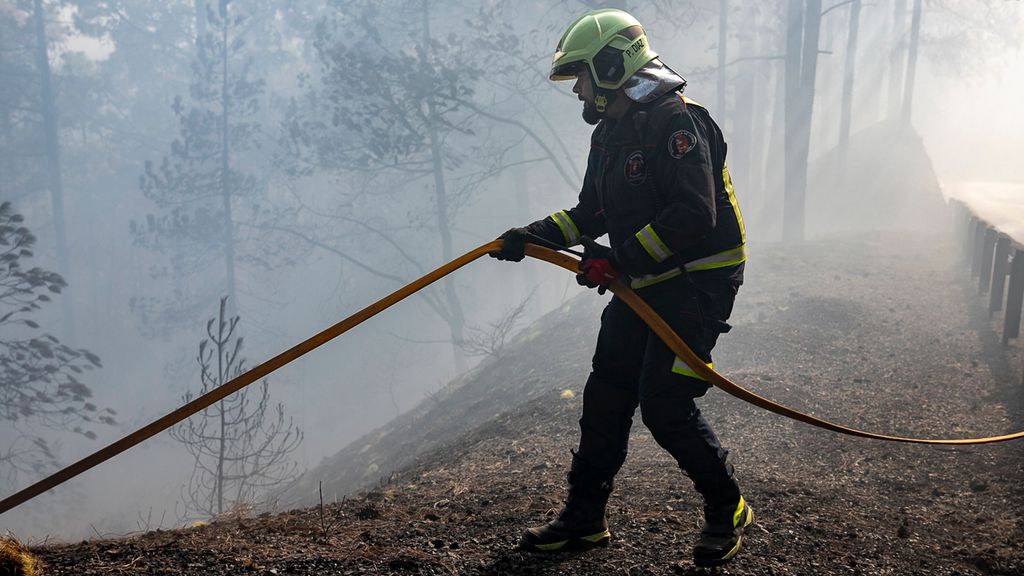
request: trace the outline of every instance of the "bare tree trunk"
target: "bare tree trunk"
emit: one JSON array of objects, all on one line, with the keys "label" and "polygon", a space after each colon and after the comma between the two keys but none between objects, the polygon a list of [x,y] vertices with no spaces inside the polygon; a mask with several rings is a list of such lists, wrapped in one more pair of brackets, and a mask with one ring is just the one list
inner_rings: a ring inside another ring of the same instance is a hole
[{"label": "bare tree trunk", "polygon": [[[516,221],[521,225],[531,221],[532,215],[530,208],[530,186],[527,166],[522,166],[513,173],[513,184],[515,188],[515,199]],[[537,283],[535,268],[531,266],[524,266],[522,275],[523,281],[523,294],[529,294]],[[515,147],[516,157],[513,161],[524,161],[527,157],[525,140]]]},{"label": "bare tree trunk", "polygon": [[798,140],[796,144],[799,175],[800,180],[801,214],[798,239],[803,240],[805,220],[803,213],[806,206],[806,197],[807,176],[810,148],[810,140],[813,123],[813,114],[816,90],[817,65],[819,50],[819,39],[821,24],[822,0],[807,0],[804,19],[803,44],[801,67],[801,115],[799,126]]},{"label": "bare tree trunk", "polygon": [[[734,99],[733,128],[733,144],[730,148],[729,159],[730,169],[738,189],[744,190],[747,199],[754,195],[753,186],[754,163],[752,159],[753,142],[755,135],[753,127],[755,94],[758,78],[758,66],[755,60],[748,60],[740,64]],[[756,11],[751,10],[747,16],[746,24],[749,28],[749,32],[741,35],[739,42],[739,57],[749,57],[755,55],[758,25],[756,18]]]},{"label": "bare tree trunk", "polygon": [[[437,222],[442,244],[442,258],[445,263],[453,259],[453,255],[450,224],[448,220],[448,208],[445,184],[443,163],[436,128],[432,125],[430,129],[430,136],[434,178],[435,182],[435,198]],[[464,339],[464,314],[456,292],[452,276],[448,276],[442,281],[449,312],[449,324],[456,370],[461,373],[467,369],[467,363],[461,345]],[[428,105],[432,120],[434,116],[434,107],[432,103]]]},{"label": "bare tree trunk", "polygon": [[855,73],[855,65],[861,5],[861,0],[853,0],[850,9],[850,15],[844,69],[838,151],[840,170],[845,170],[847,156],[848,152]]},{"label": "bare tree trunk", "polygon": [[920,26],[922,14],[922,0],[914,0],[910,40],[908,51],[907,69],[906,72],[902,106],[902,121],[908,124],[910,123],[915,83],[916,65],[918,53]]},{"label": "bare tree trunk", "polygon": [[70,275],[68,249],[66,237],[59,134],[57,124],[57,113],[48,56],[48,42],[45,26],[45,16],[41,0],[34,0],[33,17],[36,41],[36,60],[40,80],[41,112],[44,124],[46,168],[51,195],[53,223],[55,232],[57,264],[58,272],[64,277],[68,284],[64,289],[61,299],[62,311],[62,322],[65,338],[72,342],[74,338],[74,311],[72,295],[70,286],[72,282]]},{"label": "bare tree trunk", "polygon": [[222,206],[223,215],[222,224],[227,290],[229,302],[229,317],[234,317],[237,313],[237,299],[235,269],[235,253],[233,227],[232,202],[232,185],[230,179],[229,100],[228,57],[230,52],[228,42],[228,16],[226,6],[222,11],[222,47],[222,71],[221,102],[222,108],[221,127],[222,149],[220,174],[221,178]]},{"label": "bare tree trunk", "polygon": [[749,203],[748,212],[760,219],[760,229],[766,232],[775,230],[777,225],[781,229],[784,208],[785,140],[785,103],[784,60],[773,64],[769,80],[771,88],[770,97],[768,93],[768,84],[765,85],[765,94],[762,98],[771,113],[762,118],[756,115],[759,125],[763,127],[763,134],[755,132],[755,145],[753,152],[757,170],[755,174],[758,180],[755,184],[758,190],[755,203]]},{"label": "bare tree trunk", "polygon": [[202,40],[206,33],[207,21],[206,4],[205,0],[194,0],[194,8],[196,20],[196,32],[195,43],[198,47],[199,42]]},{"label": "bare tree trunk", "polygon": [[893,25],[891,41],[889,81],[888,92],[889,97],[888,104],[888,118],[895,118],[901,111],[901,105],[904,65],[903,53],[904,47],[904,38],[906,23],[906,0],[895,0],[894,5]]},{"label": "bare tree trunk", "polygon": [[724,126],[726,118],[726,100],[725,96],[726,92],[726,68],[727,46],[728,4],[728,0],[719,0],[718,56],[717,83],[717,108],[715,112],[721,119]]},{"label": "bare tree trunk", "polygon": [[[0,198],[11,200],[15,199],[13,190],[3,189],[2,185],[13,181],[9,172],[13,172],[12,168],[16,163],[4,155],[0,155]],[[11,138],[12,126],[11,122],[12,118],[12,112],[8,110],[5,114],[0,114],[0,140],[7,141]],[[4,29],[0,26],[0,46],[3,46],[4,37],[3,35]],[[0,73],[6,73],[7,69],[0,69]]]},{"label": "bare tree trunk", "polygon": [[[755,131],[755,138],[760,137],[763,145],[757,146],[753,149],[760,179],[760,208],[750,208],[751,213],[762,214],[762,227],[773,226],[781,220],[781,212],[776,211],[785,204],[782,199],[785,159],[785,92],[786,86],[785,79],[786,59],[775,61],[770,68],[764,67],[761,72],[767,79],[764,99],[768,100],[767,85],[771,85],[770,105],[772,113],[763,118],[761,114],[754,117],[760,125],[765,127],[763,135]],[[761,45],[761,53],[781,53],[785,51],[786,38],[782,37],[777,40],[768,34],[763,34]]]},{"label": "bare tree trunk", "polygon": [[[217,513],[221,515],[224,511],[224,491],[225,475],[224,466],[226,458],[226,440],[225,436],[227,427],[226,418],[227,418],[225,401],[221,400],[218,404],[219,408],[219,422],[220,428],[217,467],[217,473],[215,494],[217,501]],[[221,375],[221,384],[225,381],[223,373]]]},{"label": "bare tree trunk", "polygon": [[[453,258],[451,231],[448,212],[449,208],[446,192],[442,152],[435,123],[436,115],[436,107],[432,99],[428,97],[427,101],[432,163],[435,187],[435,205],[438,229],[441,239],[443,261],[448,262]],[[451,339],[456,370],[460,373],[465,372],[468,366],[464,352],[461,346],[464,340],[464,313],[456,292],[453,277],[447,276],[443,281],[443,287],[448,308]],[[429,0],[422,0],[424,35],[424,57],[429,53],[430,38],[429,17]]]},{"label": "bare tree trunk", "polygon": [[802,0],[787,0],[787,10],[785,70],[785,160],[783,225],[782,234],[784,240],[799,240],[803,238],[806,171],[800,171],[801,164],[798,158],[800,151],[795,144],[802,114],[801,81],[801,47],[804,13]]},{"label": "bare tree trunk", "polygon": [[[226,400],[220,400],[218,404],[218,412],[219,428],[215,486],[214,494],[217,501],[217,513],[221,515],[224,511],[224,485],[225,475],[224,466],[226,458],[226,441],[225,437],[227,426],[227,411]],[[230,366],[225,366],[225,349],[227,345],[227,340],[224,336],[224,327],[225,303],[222,298],[218,320],[215,344],[218,363],[216,386],[220,386],[228,380]],[[208,325],[207,332],[211,339],[213,338]]]},{"label": "bare tree trunk", "polygon": [[813,110],[821,14],[821,0],[807,0],[804,7],[802,0],[788,0],[786,93],[787,105],[786,118],[787,128],[785,209],[784,214],[783,239],[790,241],[801,241],[804,236],[808,157]]},{"label": "bare tree trunk", "polygon": [[803,53],[801,63],[801,93],[803,97],[806,119],[805,125],[809,128],[813,110],[817,69],[821,15],[821,0],[807,0],[804,20],[803,39]]}]

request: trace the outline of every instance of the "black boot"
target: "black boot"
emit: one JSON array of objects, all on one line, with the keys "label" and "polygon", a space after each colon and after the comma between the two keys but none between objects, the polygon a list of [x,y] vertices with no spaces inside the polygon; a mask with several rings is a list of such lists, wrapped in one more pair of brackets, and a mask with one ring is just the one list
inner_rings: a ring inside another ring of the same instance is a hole
[{"label": "black boot", "polygon": [[715,506],[704,506],[705,523],[697,543],[693,550],[694,561],[697,566],[710,567],[727,563],[741,550],[744,529],[753,522],[753,512],[741,495],[738,502]]},{"label": "black boot", "polygon": [[705,504],[704,509],[705,523],[693,551],[694,562],[697,566],[710,567],[727,563],[741,550],[744,529],[752,523],[754,518],[752,509],[746,504],[734,475],[734,468],[730,457],[727,453],[721,462],[721,466],[711,466],[699,472],[695,471],[690,475],[696,489],[704,498]]},{"label": "black boot", "polygon": [[560,550],[570,547],[580,547],[607,546],[610,540],[610,534],[605,514],[606,505],[612,490],[612,482],[599,476],[578,457],[574,455],[572,467],[568,475],[569,490],[565,506],[556,519],[544,525],[529,528],[524,532],[520,545],[522,549],[547,552]]}]

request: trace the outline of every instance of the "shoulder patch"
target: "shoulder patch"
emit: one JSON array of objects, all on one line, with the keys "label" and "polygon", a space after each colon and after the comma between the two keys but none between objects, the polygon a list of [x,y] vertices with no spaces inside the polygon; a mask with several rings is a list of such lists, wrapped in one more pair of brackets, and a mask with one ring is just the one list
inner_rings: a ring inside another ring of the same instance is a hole
[{"label": "shoulder patch", "polygon": [[668,144],[669,153],[673,158],[680,159],[696,146],[697,140],[696,136],[692,133],[686,130],[678,130],[669,137]]},{"label": "shoulder patch", "polygon": [[628,155],[624,164],[624,177],[627,182],[632,185],[638,185],[646,180],[646,165],[643,153],[638,150]]}]

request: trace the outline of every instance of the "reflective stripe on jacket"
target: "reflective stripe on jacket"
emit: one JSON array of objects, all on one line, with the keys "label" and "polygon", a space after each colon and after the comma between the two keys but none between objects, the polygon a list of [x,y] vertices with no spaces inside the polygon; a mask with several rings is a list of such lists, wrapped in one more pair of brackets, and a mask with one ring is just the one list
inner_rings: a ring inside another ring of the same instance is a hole
[{"label": "reflective stripe on jacket", "polygon": [[704,107],[672,92],[647,105],[635,104],[620,121],[604,120],[595,128],[584,181],[576,207],[557,212],[528,226],[533,233],[565,246],[577,245],[582,234],[596,239],[607,233],[619,267],[632,278],[633,287],[642,287],[681,274],[682,267],[698,276],[705,274],[728,275],[740,281],[746,254],[743,220],[725,159],[727,147],[720,130]]}]

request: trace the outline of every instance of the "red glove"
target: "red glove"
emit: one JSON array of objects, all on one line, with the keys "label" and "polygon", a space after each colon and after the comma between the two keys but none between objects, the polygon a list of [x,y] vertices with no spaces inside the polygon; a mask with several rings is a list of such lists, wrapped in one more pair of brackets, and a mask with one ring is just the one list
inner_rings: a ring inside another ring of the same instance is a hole
[{"label": "red glove", "polygon": [[603,295],[610,283],[620,276],[613,263],[614,256],[611,249],[600,245],[585,236],[582,240],[585,249],[584,256],[579,266],[580,272],[577,276],[578,284],[592,288],[598,288],[598,293]]}]

